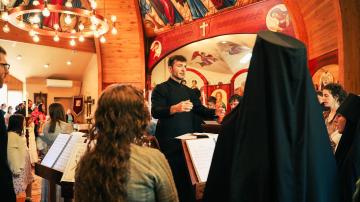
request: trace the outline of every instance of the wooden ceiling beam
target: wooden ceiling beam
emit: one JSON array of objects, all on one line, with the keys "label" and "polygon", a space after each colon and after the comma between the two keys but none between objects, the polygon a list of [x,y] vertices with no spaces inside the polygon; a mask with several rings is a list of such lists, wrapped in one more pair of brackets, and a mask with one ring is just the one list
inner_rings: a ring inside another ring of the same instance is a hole
[{"label": "wooden ceiling beam", "polygon": [[41,45],[55,47],[74,50],[79,51],[90,52],[95,53],[96,51],[95,47],[94,40],[93,38],[86,38],[84,42],[77,42],[76,46],[72,47],[69,43],[69,39],[67,39],[61,38],[59,42],[57,42],[53,41],[52,37],[46,36],[39,36],[41,40],[37,43],[33,42],[32,38],[29,35],[27,31],[16,28],[16,27],[9,24],[10,29],[10,33],[4,33],[1,28],[5,25],[4,21],[0,20],[0,39],[27,43]]}]

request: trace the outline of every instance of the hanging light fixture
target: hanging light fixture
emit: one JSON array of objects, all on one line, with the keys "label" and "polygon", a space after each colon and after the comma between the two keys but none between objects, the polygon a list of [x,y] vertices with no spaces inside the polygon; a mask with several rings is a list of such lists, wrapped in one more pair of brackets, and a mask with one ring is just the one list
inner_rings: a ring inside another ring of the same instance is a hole
[{"label": "hanging light fixture", "polygon": [[49,0],[45,0],[41,1],[37,0],[29,1],[28,5],[24,5],[24,2],[14,7],[7,7],[10,1],[8,0],[1,0],[1,2],[4,6],[4,9],[1,13],[1,19],[6,22],[3,28],[3,32],[10,32],[9,23],[18,28],[27,31],[32,38],[36,42],[40,41],[40,36],[51,36],[55,42],[59,42],[61,38],[65,38],[69,39],[69,43],[72,47],[76,45],[74,38],[82,42],[88,37],[100,37],[100,41],[105,44],[106,40],[104,36],[109,30],[114,36],[118,32],[116,28],[116,16],[111,16],[110,26],[107,22],[106,18],[100,15],[96,11],[97,4],[96,0],[88,0],[90,7],[85,9],[81,0],[69,0],[63,1],[63,4],[51,4]]}]

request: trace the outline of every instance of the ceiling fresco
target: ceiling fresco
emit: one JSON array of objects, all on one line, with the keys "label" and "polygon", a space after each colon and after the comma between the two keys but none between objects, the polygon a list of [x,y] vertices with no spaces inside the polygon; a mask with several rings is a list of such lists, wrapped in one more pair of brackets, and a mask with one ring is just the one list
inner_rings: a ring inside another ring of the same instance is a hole
[{"label": "ceiling fresco", "polygon": [[[199,71],[207,71],[220,73],[232,75],[239,71],[239,70],[248,68],[252,52],[256,37],[256,34],[236,34],[232,35],[225,35],[204,40],[193,43],[183,47],[175,51],[168,56],[177,55],[183,55],[187,58],[188,62],[188,66],[195,69]],[[160,66],[163,64],[159,64]]]},{"label": "ceiling fresco", "polygon": [[171,29],[175,26],[188,23],[194,20],[200,19],[217,13],[221,11],[244,6],[260,1],[261,0],[139,0],[139,4],[144,26],[145,33],[147,37],[153,37],[160,33]]}]

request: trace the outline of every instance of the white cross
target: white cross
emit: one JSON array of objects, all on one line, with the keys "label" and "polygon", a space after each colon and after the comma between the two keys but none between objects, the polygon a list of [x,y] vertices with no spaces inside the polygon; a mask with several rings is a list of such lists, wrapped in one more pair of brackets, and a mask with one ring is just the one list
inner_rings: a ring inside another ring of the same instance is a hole
[{"label": "white cross", "polygon": [[202,28],[202,36],[205,37],[206,33],[206,27],[209,25],[205,22],[204,21],[200,27],[201,30]]}]

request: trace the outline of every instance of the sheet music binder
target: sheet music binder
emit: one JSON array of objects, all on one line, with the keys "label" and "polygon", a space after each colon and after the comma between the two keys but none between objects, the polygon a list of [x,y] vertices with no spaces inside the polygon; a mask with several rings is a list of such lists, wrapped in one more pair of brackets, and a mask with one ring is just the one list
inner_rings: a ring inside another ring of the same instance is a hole
[{"label": "sheet music binder", "polygon": [[84,133],[78,132],[74,132],[70,134],[59,134],[47,153],[43,160],[42,159],[41,165],[48,167],[61,172],[64,172],[67,163],[71,155],[73,150],[76,146],[79,141],[83,140],[82,135],[83,137]]}]

